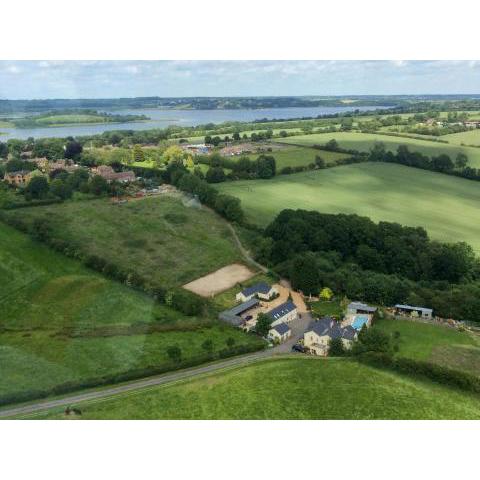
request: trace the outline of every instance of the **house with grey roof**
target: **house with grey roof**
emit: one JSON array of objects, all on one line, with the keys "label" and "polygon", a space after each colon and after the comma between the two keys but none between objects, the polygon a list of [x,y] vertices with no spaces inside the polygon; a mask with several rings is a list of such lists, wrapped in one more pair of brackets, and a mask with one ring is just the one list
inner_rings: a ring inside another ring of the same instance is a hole
[{"label": "house with grey roof", "polygon": [[256,297],[263,300],[269,300],[273,297],[278,294],[276,289],[265,282],[260,282],[252,286],[246,288],[240,292],[236,296],[236,300],[239,301],[244,302],[252,298]]},{"label": "house with grey roof", "polygon": [[417,317],[425,319],[431,319],[432,317],[433,310],[429,308],[420,307],[407,305],[398,304],[394,306],[395,310],[395,314],[401,316]]},{"label": "house with grey roof", "polygon": [[340,338],[345,348],[349,349],[357,338],[358,332],[350,325],[343,327],[336,321],[330,317],[325,317],[312,323],[304,334],[304,345],[312,354],[317,355],[324,356],[328,355],[330,340]]},{"label": "house with grey roof", "polygon": [[273,327],[281,323],[288,323],[296,319],[298,315],[297,308],[292,301],[287,301],[267,312],[267,314],[272,320],[271,326]]},{"label": "house with grey roof", "polygon": [[251,298],[251,299],[238,305],[237,305],[230,309],[223,311],[219,314],[219,319],[232,325],[238,327],[242,327],[245,323],[247,319],[247,312],[252,309],[257,307],[260,303],[257,298]]},{"label": "house with grey roof", "polygon": [[292,332],[290,328],[287,324],[283,323],[279,323],[270,329],[268,333],[268,337],[271,341],[279,343],[283,343],[285,341],[290,337]]}]

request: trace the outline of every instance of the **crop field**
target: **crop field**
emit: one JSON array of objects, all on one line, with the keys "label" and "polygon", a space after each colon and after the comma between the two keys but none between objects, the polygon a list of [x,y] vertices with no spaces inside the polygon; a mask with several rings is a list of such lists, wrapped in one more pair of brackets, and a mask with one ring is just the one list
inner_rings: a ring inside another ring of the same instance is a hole
[{"label": "crop field", "polygon": [[181,348],[183,360],[187,362],[198,358],[205,353],[201,346],[207,338],[214,342],[215,352],[225,348],[227,338],[234,338],[237,345],[256,344],[257,338],[207,318],[188,317],[154,301],[151,297],[108,279],[85,268],[78,262],[51,250],[10,227],[0,224],[0,338],[0,398],[11,395],[24,395],[31,392],[47,391],[68,383],[94,382],[101,378],[147,368],[171,369],[175,367],[165,352],[169,346],[176,345]]},{"label": "crop field", "polygon": [[425,227],[433,238],[446,242],[466,241],[480,254],[480,191],[477,182],[428,171],[421,170],[394,164],[372,163],[363,163],[289,175],[282,175],[269,180],[240,181],[219,184],[219,190],[239,198],[250,222],[266,226],[283,208],[317,210],[323,213],[338,213],[357,214],[368,217],[377,222],[381,220],[400,223],[404,225]]},{"label": "crop field", "polygon": [[[180,198],[165,195],[160,197],[152,197],[131,201],[127,204],[120,205],[112,204],[107,198],[85,202],[70,202],[48,206],[22,209],[22,217],[27,223],[39,218],[51,227],[51,236],[65,240],[72,244],[85,255],[96,255],[118,265],[126,271],[133,271],[147,279],[168,287],[179,286],[241,259],[241,256],[225,223],[221,218],[207,210],[184,206]],[[15,211],[7,211],[8,215],[16,215]]]},{"label": "crop field", "polygon": [[480,375],[480,337],[474,336],[466,332],[460,332],[452,328],[402,320],[394,320],[387,319],[378,321],[376,325],[387,333],[400,332],[399,348],[399,355],[409,358],[428,361],[476,375]]},{"label": "crop field", "polygon": [[[444,153],[449,155],[454,159],[459,152],[465,153],[468,157],[469,161],[469,165],[476,168],[480,167],[480,149],[469,147],[464,147],[457,145],[405,137],[399,137],[377,134],[371,134],[356,132],[338,132],[334,133],[327,133],[307,135],[294,136],[283,139],[277,139],[278,142],[303,146],[312,146],[318,144],[324,144],[334,138],[342,148],[359,150],[360,151],[369,151],[376,142],[382,142],[388,150],[396,151],[399,145],[407,145],[411,151],[417,151],[430,156],[438,155]],[[448,140],[449,135],[442,137],[442,139]]]},{"label": "crop field", "polygon": [[[78,405],[84,419],[477,419],[480,415],[480,398],[426,381],[422,381],[375,369],[347,360],[297,357],[266,361],[184,382],[135,392],[113,398]],[[55,409],[48,412],[34,415],[29,418],[64,419],[63,409]]]}]

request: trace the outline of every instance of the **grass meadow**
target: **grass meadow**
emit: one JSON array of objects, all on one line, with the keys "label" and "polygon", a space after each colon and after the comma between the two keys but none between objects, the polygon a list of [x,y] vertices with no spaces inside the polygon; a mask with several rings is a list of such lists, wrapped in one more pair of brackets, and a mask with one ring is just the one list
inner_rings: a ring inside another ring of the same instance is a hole
[{"label": "grass meadow", "polygon": [[226,338],[233,337],[237,345],[256,345],[260,340],[208,318],[186,317],[180,313],[156,302],[150,297],[84,268],[81,264],[33,241],[25,235],[0,223],[0,341],[0,398],[13,395],[24,395],[29,392],[48,391],[60,385],[96,381],[101,378],[149,368],[168,370],[177,367],[167,355],[166,349],[174,344],[181,348],[183,360],[187,362],[205,355],[201,344],[207,339],[213,340],[215,352],[226,348]]},{"label": "grass meadow", "polygon": [[[166,196],[152,197],[132,201],[121,205],[112,204],[107,198],[85,202],[71,202],[39,207],[22,209],[22,218],[27,222],[32,222],[36,219],[41,219],[51,226],[52,236],[68,241],[85,254],[94,254],[118,265],[125,270],[136,272],[148,280],[153,280],[169,288],[184,284],[233,262],[241,260],[241,256],[224,221],[218,216],[207,210],[183,206],[181,198]],[[10,211],[6,214],[17,215],[16,211]]]},{"label": "grass meadow", "polygon": [[477,182],[433,172],[416,169],[394,164],[372,163],[362,163],[289,175],[282,175],[269,180],[240,181],[221,184],[218,190],[239,197],[250,222],[265,226],[284,208],[296,209],[317,210],[323,213],[345,213],[366,216],[377,222],[383,220],[411,226],[423,226],[434,239],[448,242],[466,241],[480,254],[480,191]]},{"label": "grass meadow", "polygon": [[[454,160],[458,153],[463,152],[468,156],[469,161],[469,165],[476,168],[480,168],[480,149],[469,147],[463,147],[457,144],[450,143],[446,144],[444,143],[405,137],[397,137],[379,134],[371,134],[356,132],[335,132],[318,134],[294,136],[276,140],[283,143],[302,146],[309,146],[325,144],[331,139],[335,139],[342,148],[353,149],[360,151],[369,151],[376,142],[382,142],[388,150],[396,151],[399,145],[407,145],[411,151],[417,151],[430,156],[438,155],[444,153],[450,155]],[[440,138],[448,140],[449,135]]]},{"label": "grass meadow", "polygon": [[[480,398],[426,381],[422,381],[375,369],[348,360],[293,357],[266,361],[176,384],[157,387],[103,400],[79,405],[84,419],[477,419],[480,415]],[[34,415],[29,418],[64,419],[63,409],[55,409],[48,412]]]},{"label": "grass meadow", "polygon": [[480,337],[464,332],[458,331],[449,327],[439,326],[404,320],[397,320],[386,319],[377,321],[376,325],[385,332],[391,334],[398,331],[400,334],[398,355],[409,358],[428,361],[476,375],[480,375]]}]

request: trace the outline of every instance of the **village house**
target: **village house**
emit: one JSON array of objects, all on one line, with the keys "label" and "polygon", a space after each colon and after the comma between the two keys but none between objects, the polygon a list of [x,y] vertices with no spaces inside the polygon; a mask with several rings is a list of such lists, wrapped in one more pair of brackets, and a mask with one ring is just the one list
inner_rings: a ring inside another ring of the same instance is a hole
[{"label": "village house", "polygon": [[251,298],[245,302],[234,307],[228,310],[223,311],[219,315],[219,319],[237,327],[245,327],[247,322],[253,319],[253,315],[250,315],[247,313],[253,309],[258,307],[260,303],[257,298]]},{"label": "village house", "polygon": [[267,314],[272,320],[271,326],[273,327],[282,323],[288,323],[296,319],[298,315],[297,308],[292,301],[288,301],[284,303],[267,312]]},{"label": "village house", "polygon": [[428,320],[432,318],[432,314],[433,310],[428,308],[397,304],[394,308],[395,310],[395,315],[402,316],[414,317],[426,319]]},{"label": "village house", "polygon": [[269,285],[265,282],[261,282],[249,287],[248,287],[243,290],[236,295],[236,300],[244,302],[254,297],[256,297],[267,301],[278,294],[277,290],[274,287]]},{"label": "village house", "polygon": [[349,349],[357,338],[358,332],[350,325],[343,327],[333,319],[329,317],[325,317],[312,323],[308,329],[304,334],[304,347],[311,353],[315,355],[324,356],[328,355],[330,340],[333,339],[340,338],[345,348]]},{"label": "village house", "polygon": [[28,183],[31,177],[31,171],[25,170],[19,170],[21,171],[9,172],[4,173],[4,179],[8,184],[13,185],[17,187],[24,186]]},{"label": "village house", "polygon": [[91,170],[92,173],[100,176],[108,182],[116,181],[124,183],[135,181],[135,175],[133,171],[115,172],[112,167],[105,165],[101,165],[93,168]]},{"label": "village house", "polygon": [[269,330],[268,335],[269,340],[278,343],[282,343],[286,341],[291,335],[291,330],[288,325],[284,323],[280,323]]},{"label": "village house", "polygon": [[476,120],[472,120],[468,121],[465,121],[464,123],[465,127],[472,128],[480,128],[480,121]]}]

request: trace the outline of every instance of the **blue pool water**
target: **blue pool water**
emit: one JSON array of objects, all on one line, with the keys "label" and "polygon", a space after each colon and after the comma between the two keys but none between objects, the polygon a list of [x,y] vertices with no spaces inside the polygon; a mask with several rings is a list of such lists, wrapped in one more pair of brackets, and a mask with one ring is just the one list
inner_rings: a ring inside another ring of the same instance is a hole
[{"label": "blue pool water", "polygon": [[366,315],[356,315],[355,318],[354,322],[352,323],[352,327],[357,330],[361,330],[364,324],[368,322],[368,316]]}]

